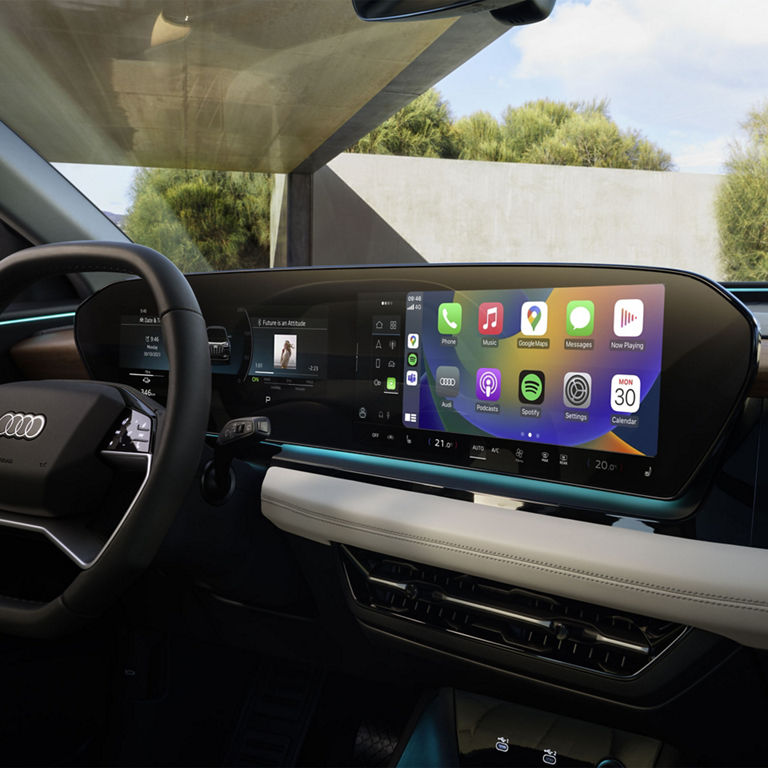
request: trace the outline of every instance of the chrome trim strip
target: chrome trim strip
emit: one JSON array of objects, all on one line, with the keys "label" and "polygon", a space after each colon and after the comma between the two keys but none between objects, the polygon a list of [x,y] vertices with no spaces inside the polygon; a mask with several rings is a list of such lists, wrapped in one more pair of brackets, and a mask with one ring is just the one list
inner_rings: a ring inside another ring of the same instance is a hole
[{"label": "chrome trim strip", "polygon": [[540,619],[525,614],[521,614],[506,610],[449,596],[442,593],[438,593],[441,601],[460,606],[481,612],[499,616],[548,629],[552,629],[553,625],[553,621]]},{"label": "chrome trim strip", "polygon": [[651,650],[650,647],[628,641],[624,641],[601,633],[594,630],[587,629],[583,631],[584,636],[599,643],[629,650],[645,655],[649,655]]}]

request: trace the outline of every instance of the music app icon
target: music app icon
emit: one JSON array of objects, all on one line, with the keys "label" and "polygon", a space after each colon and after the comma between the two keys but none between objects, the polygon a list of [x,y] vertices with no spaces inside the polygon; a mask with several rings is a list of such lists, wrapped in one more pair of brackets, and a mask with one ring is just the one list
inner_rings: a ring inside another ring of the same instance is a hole
[{"label": "music app icon", "polygon": [[503,329],[504,314],[503,305],[497,302],[480,303],[478,318],[478,330],[480,334],[487,335],[500,335]]}]

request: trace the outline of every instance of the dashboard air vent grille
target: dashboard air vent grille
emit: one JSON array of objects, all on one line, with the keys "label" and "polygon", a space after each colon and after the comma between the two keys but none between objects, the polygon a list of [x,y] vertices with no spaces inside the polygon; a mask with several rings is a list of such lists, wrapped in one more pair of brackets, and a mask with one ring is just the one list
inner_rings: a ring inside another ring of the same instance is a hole
[{"label": "dashboard air vent grille", "polygon": [[682,625],[519,588],[435,567],[402,560],[350,547],[342,547],[342,560],[354,601],[364,607],[515,651],[617,677],[630,677],[639,673],[683,634],[687,628]]}]

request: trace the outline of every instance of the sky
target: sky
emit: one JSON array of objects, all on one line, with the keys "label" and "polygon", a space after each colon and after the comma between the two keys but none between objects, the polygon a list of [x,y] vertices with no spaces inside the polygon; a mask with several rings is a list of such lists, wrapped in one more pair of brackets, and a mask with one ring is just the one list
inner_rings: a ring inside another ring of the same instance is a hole
[{"label": "sky", "polygon": [[[671,154],[678,172],[722,173],[730,142],[740,138],[740,124],[751,110],[768,102],[768,0],[558,0],[551,17],[545,22],[511,30],[436,85],[456,118],[483,109],[499,118],[506,107],[541,98],[566,101],[608,99],[611,117],[623,128],[636,129]],[[60,171],[87,194],[100,209],[123,214],[129,205],[132,167],[56,165]]]}]

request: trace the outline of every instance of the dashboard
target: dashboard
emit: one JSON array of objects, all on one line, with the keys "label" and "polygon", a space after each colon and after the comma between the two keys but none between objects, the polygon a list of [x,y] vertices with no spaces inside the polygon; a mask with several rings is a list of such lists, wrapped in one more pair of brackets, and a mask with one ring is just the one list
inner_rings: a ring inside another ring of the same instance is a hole
[{"label": "dashboard", "polygon": [[[210,431],[215,433],[231,418],[254,415],[269,416],[274,443],[377,458],[414,467],[453,469],[478,490],[499,479],[553,489],[572,504],[583,491],[618,493],[658,502],[652,516],[671,517],[686,515],[691,503],[664,504],[696,495],[697,480],[704,482],[741,407],[758,368],[759,332],[751,312],[722,287],[700,276],[669,270],[563,265],[428,266],[272,270],[189,275],[207,324],[213,376]],[[168,383],[168,365],[158,318],[145,285],[137,279],[111,285],[81,305],[76,318],[76,342],[93,378],[125,383],[162,402]]]}]

